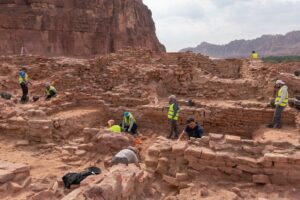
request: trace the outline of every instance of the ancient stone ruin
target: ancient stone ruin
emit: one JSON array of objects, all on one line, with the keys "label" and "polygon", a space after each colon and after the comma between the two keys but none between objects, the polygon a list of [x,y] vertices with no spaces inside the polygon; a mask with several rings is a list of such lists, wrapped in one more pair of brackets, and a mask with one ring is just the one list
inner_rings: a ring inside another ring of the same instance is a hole
[{"label": "ancient stone ruin", "polygon": [[[300,194],[299,187],[300,146],[299,142],[300,126],[300,112],[295,108],[289,107],[283,113],[283,129],[268,129],[265,125],[272,120],[274,109],[268,104],[273,96],[274,81],[280,78],[288,84],[291,102],[299,94],[300,79],[292,73],[297,69],[298,63],[272,64],[257,61],[233,59],[219,60],[211,60],[204,56],[191,53],[156,53],[152,51],[124,49],[115,53],[104,55],[91,59],[80,59],[61,57],[52,58],[40,56],[0,56],[0,92],[9,92],[13,97],[9,100],[0,98],[0,199],[54,199],[72,200],[85,199],[101,200],[134,199],[138,200],[147,199],[236,199],[299,199]],[[202,138],[179,141],[166,139],[169,129],[167,117],[168,96],[172,94],[177,95],[180,107],[179,129],[182,130],[188,117],[193,116],[204,128],[205,134]],[[106,129],[106,123],[110,118],[120,122],[124,111],[130,111],[136,118],[139,128],[141,144],[135,144],[135,138],[130,135],[110,133]],[[133,165],[126,166],[120,165],[109,167],[113,154],[130,145],[136,145],[141,151],[141,169]],[[64,188],[61,177],[68,172],[78,172],[90,166],[99,166],[103,173],[85,179],[78,187]],[[20,65],[27,66],[30,79],[29,91],[30,101],[26,104],[19,103],[21,93],[17,80]],[[50,101],[43,100],[44,82],[52,82],[59,92],[57,97]],[[30,98],[38,94],[41,98],[35,102]],[[188,104],[189,99],[193,101],[193,105]]]}]

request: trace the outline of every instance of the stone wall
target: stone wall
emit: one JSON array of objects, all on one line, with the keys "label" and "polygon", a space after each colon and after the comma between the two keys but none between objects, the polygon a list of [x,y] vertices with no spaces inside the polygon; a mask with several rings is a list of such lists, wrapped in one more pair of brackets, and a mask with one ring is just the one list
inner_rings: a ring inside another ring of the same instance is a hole
[{"label": "stone wall", "polygon": [[[235,107],[229,106],[203,106],[203,108],[195,107],[180,106],[180,116],[179,123],[181,130],[184,126],[188,117],[193,116],[204,128],[206,133],[210,132],[223,133],[237,135],[242,136],[246,138],[252,138],[252,132],[258,128],[262,125],[265,125],[271,122],[273,117],[274,111],[273,109],[259,108],[244,108],[236,106]],[[132,112],[136,118],[138,123],[139,123],[140,127],[154,129],[164,130],[168,130],[168,123],[167,116],[168,108],[159,106],[142,106],[136,111],[132,110]],[[283,121],[284,125],[295,125],[295,117],[296,113],[292,110],[284,111],[283,117]]]},{"label": "stone wall", "polygon": [[217,134],[209,134],[209,136],[202,137],[201,139],[194,139],[190,142],[184,141],[178,142],[173,142],[160,137],[157,140],[149,149],[145,161],[148,171],[152,173],[157,173],[161,175],[164,181],[175,186],[183,186],[188,180],[200,178],[202,173],[219,177],[223,180],[244,181],[264,184],[269,183],[280,185],[287,184],[299,185],[300,176],[298,172],[300,163],[300,154],[294,151],[295,147],[291,144],[285,142],[261,143],[254,142],[253,140],[244,140],[237,136]]}]

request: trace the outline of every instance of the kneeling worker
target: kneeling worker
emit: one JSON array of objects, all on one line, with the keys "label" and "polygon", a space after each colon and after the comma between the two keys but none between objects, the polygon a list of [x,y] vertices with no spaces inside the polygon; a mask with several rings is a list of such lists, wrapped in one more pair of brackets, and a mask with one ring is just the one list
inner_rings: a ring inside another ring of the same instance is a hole
[{"label": "kneeling worker", "polygon": [[188,118],[186,127],[185,128],[182,133],[181,133],[179,138],[178,141],[182,139],[182,137],[186,134],[190,140],[191,137],[197,138],[201,138],[204,132],[202,127],[196,122],[195,122],[194,118],[190,117],[191,118]]},{"label": "kneeling worker", "polygon": [[139,152],[137,148],[135,147],[130,146],[118,152],[112,159],[111,166],[121,164],[129,165],[127,164],[133,163],[137,166],[140,167],[138,156],[139,156]]},{"label": "kneeling worker", "polygon": [[114,120],[109,120],[108,123],[108,128],[109,126],[108,131],[116,133],[121,133],[122,132],[121,127],[122,126],[116,125]]},{"label": "kneeling worker", "polygon": [[121,122],[122,131],[130,133],[134,135],[137,134],[137,127],[138,127],[136,123],[136,121],[133,116],[130,112],[124,112],[123,119],[122,124]]},{"label": "kneeling worker", "polygon": [[50,83],[46,83],[45,86],[46,89],[45,90],[46,100],[50,100],[52,98],[56,96],[57,92],[54,86],[53,87]]}]

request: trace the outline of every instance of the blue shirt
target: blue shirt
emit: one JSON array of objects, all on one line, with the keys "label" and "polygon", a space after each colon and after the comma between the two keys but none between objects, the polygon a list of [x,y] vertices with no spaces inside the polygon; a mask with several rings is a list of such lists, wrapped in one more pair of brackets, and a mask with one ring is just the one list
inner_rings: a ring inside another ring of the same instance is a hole
[{"label": "blue shirt", "polygon": [[201,138],[204,132],[202,127],[197,123],[196,122],[196,126],[193,129],[191,128],[187,125],[184,130],[188,135],[190,139],[191,136],[192,137],[197,138]]}]

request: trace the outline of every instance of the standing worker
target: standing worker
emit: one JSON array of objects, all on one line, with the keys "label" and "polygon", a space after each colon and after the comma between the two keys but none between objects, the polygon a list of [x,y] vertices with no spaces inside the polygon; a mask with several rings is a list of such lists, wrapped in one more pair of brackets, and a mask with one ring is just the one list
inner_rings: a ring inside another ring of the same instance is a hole
[{"label": "standing worker", "polygon": [[[171,138],[177,139],[178,137],[177,120],[178,122],[179,116],[179,107],[177,102],[176,97],[175,95],[171,95],[169,98],[169,103],[168,118],[170,125],[170,135],[168,136],[169,140]],[[173,136],[174,134],[174,138]]]},{"label": "standing worker", "polygon": [[133,135],[137,134],[137,130],[138,126],[137,127],[136,121],[132,114],[129,112],[124,112],[123,116],[123,120],[120,126],[122,127],[122,131],[130,133]]},{"label": "standing worker", "polygon": [[21,85],[22,92],[22,96],[20,102],[22,103],[26,103],[28,100],[28,84],[29,78],[27,73],[27,69],[24,67],[23,66],[19,73],[19,78],[18,76],[20,87]]},{"label": "standing worker", "polygon": [[45,86],[45,90],[46,100],[50,100],[52,98],[56,96],[57,92],[54,86],[53,87],[50,83],[46,83]]},{"label": "standing worker", "polygon": [[255,52],[257,51],[252,51],[252,59],[257,60],[259,58],[258,53]]},{"label": "standing worker", "polygon": [[287,106],[288,102],[288,88],[282,80],[277,80],[276,83],[276,87],[278,90],[275,101],[275,106],[276,106],[272,123],[271,123],[267,126],[270,128],[282,128],[281,117],[281,115],[285,107]]}]

